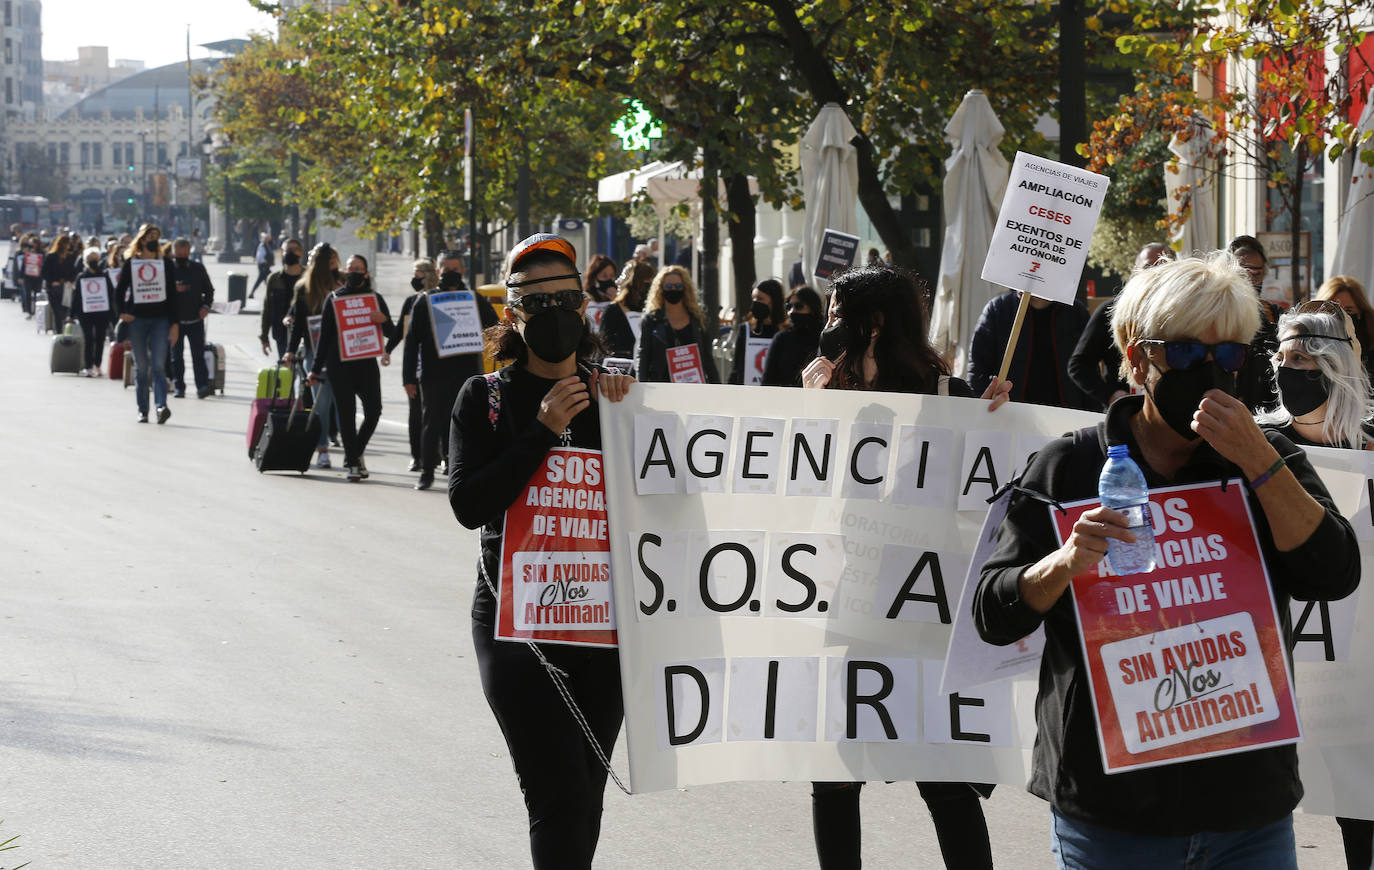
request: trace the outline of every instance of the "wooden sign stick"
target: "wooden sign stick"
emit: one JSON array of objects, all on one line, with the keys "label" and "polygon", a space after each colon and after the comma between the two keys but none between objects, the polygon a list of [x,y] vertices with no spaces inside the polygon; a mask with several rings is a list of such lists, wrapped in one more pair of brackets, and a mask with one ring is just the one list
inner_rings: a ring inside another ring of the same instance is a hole
[{"label": "wooden sign stick", "polygon": [[1011,363],[1014,352],[1032,296],[1031,293],[1023,291],[1020,296],[1019,304],[1011,331],[998,374],[998,383],[1005,382]]}]

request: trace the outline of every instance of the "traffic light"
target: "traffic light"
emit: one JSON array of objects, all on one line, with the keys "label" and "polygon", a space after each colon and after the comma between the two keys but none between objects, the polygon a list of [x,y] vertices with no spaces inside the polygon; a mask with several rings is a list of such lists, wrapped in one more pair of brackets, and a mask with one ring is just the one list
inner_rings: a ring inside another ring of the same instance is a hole
[{"label": "traffic light", "polygon": [[135,201],[134,197],[131,196],[126,198],[126,204],[132,205],[136,202]]},{"label": "traffic light", "polygon": [[131,173],[135,171],[135,167],[131,162],[128,166],[128,173],[129,171]]}]

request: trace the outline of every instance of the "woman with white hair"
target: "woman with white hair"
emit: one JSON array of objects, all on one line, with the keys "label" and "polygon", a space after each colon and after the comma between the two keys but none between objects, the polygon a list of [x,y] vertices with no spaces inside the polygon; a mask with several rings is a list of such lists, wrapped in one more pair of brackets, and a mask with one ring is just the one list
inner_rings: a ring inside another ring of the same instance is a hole
[{"label": "woman with white hair", "polygon": [[112,326],[116,319],[113,289],[104,266],[101,248],[93,246],[85,250],[82,256],[83,269],[77,276],[70,316],[80,324],[84,339],[84,366],[81,372],[83,376],[96,377],[100,375],[100,366],[108,328],[112,334]]},{"label": "woman with white hair", "polygon": [[[1335,600],[1350,594],[1360,582],[1360,557],[1352,526],[1339,513],[1305,454],[1280,432],[1262,430],[1236,394],[1236,373],[1245,365],[1260,318],[1253,291],[1230,253],[1158,265],[1133,275],[1118,299],[1112,325],[1124,376],[1144,393],[1117,399],[1099,424],[1051,442],[1036,455],[1018,483],[993,556],[983,565],[971,611],[982,639],[997,645],[1012,644],[1043,625],[1046,634],[1036,706],[1037,732],[1029,790],[1052,804],[1052,850],[1060,867],[1138,870],[1192,867],[1297,870],[1292,813],[1303,793],[1294,745],[1271,745],[1106,774],[1077,612],[1069,589],[1072,578],[1092,572],[1107,552],[1109,538],[1134,543],[1126,515],[1101,505],[1082,514],[1061,546],[1047,505],[1095,498],[1109,445],[1125,445],[1151,489],[1240,478],[1277,613],[1288,614],[1290,599]],[[1290,648],[1292,628],[1286,618],[1280,619],[1284,649]]]}]

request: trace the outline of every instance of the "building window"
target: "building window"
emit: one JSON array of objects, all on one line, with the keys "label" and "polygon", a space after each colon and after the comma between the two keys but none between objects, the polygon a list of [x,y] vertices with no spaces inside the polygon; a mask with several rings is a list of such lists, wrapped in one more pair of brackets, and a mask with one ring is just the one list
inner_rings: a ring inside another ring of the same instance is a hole
[{"label": "building window", "polygon": [[168,163],[167,156],[167,145],[163,143],[158,143],[157,148],[157,165],[160,167],[164,166]]},{"label": "building window", "polygon": [[5,26],[12,26],[13,22],[12,5],[12,0],[5,0],[4,5],[4,22]]},{"label": "building window", "polygon": [[13,79],[7,77],[5,81],[6,101],[7,104],[13,104],[14,100],[13,87]]},{"label": "building window", "polygon": [[103,164],[103,143],[99,142],[95,142],[91,144],[92,152],[92,162],[94,167],[101,167]]},{"label": "building window", "polygon": [[70,143],[66,142],[60,143],[60,165],[64,166],[64,167],[70,164]]},{"label": "building window", "polygon": [[131,170],[136,160],[134,145],[131,141],[130,142],[125,143],[125,161],[129,166]]},{"label": "building window", "polygon": [[6,39],[4,43],[4,60],[6,64],[13,64],[13,43],[11,39]]},{"label": "building window", "polygon": [[153,155],[154,143],[151,143],[144,141],[142,151],[142,161],[145,166],[153,162]]},{"label": "building window", "polygon": [[89,168],[90,158],[90,145],[87,141],[80,143],[80,163],[83,170]]},{"label": "building window", "polygon": [[57,148],[55,144],[48,144],[46,148],[48,160],[51,164],[57,164]]},{"label": "building window", "polygon": [[121,164],[122,150],[122,143],[112,143],[112,164],[117,167]]}]

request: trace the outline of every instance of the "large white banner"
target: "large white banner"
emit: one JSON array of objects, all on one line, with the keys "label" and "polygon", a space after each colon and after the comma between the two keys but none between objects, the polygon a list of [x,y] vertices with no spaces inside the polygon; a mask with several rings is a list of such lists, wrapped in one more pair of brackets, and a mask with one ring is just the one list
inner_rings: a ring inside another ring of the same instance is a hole
[{"label": "large white banner", "polygon": [[[1101,419],[1091,413],[1012,403],[989,415],[982,400],[782,388],[637,385],[624,402],[600,404],[631,785],[636,792],[736,780],[945,780],[1025,784],[1033,738],[1037,637],[1025,649],[985,647],[986,660],[966,669],[956,692],[940,692],[947,646],[990,497],[1048,440]],[[1305,741],[1300,746],[1309,811],[1374,816],[1374,755],[1368,723],[1374,715],[1374,661],[1367,596],[1307,612],[1296,676]],[[1360,539],[1374,543],[1364,480],[1336,469],[1366,471],[1367,455],[1349,451],[1315,451],[1326,455],[1333,495],[1365,525]],[[979,668],[992,669],[998,679],[973,681]],[[1294,604],[1295,625],[1308,608]]]}]

